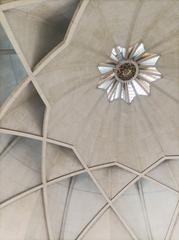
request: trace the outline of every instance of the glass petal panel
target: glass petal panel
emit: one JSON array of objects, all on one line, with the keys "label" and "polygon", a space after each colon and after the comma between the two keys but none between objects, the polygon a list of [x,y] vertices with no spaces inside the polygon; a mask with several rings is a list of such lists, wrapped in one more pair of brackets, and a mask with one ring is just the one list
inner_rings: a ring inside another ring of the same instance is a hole
[{"label": "glass petal panel", "polygon": [[112,50],[111,57],[110,55],[111,59],[113,59],[114,61],[118,61],[117,54],[115,48],[113,48]]},{"label": "glass petal panel", "polygon": [[129,97],[129,101],[132,102],[132,101],[136,95],[136,94],[133,87],[131,83],[128,83],[128,87]]},{"label": "glass petal panel", "polygon": [[103,74],[107,73],[113,70],[113,67],[109,65],[105,64],[107,65],[102,65],[98,66],[98,68],[102,75]]},{"label": "glass petal panel", "polygon": [[157,69],[156,67],[141,67],[140,65],[140,73],[148,74],[153,75],[161,76],[161,74]]},{"label": "glass petal panel", "polygon": [[150,75],[142,73],[139,73],[138,77],[149,82],[152,82],[157,80],[161,78],[161,76],[154,75]]},{"label": "glass petal panel", "polygon": [[112,80],[107,80],[99,84],[98,83],[98,88],[106,89],[112,84],[113,80],[111,79]]},{"label": "glass petal panel", "polygon": [[137,81],[133,80],[132,82],[136,92],[138,95],[147,95],[145,91],[143,89],[138,83]]},{"label": "glass petal panel", "polygon": [[111,83],[110,89],[109,87],[107,91],[108,93],[108,99],[111,101],[113,101],[115,96],[116,86],[117,88],[117,82],[115,81],[114,80],[112,85]]},{"label": "glass petal panel", "polygon": [[146,82],[146,81],[139,79],[141,80],[138,80],[139,85],[141,85],[141,86],[144,90],[145,91],[149,94],[150,92],[150,87],[149,83]]},{"label": "glass petal panel", "polygon": [[135,60],[145,52],[144,44],[142,43],[138,44],[140,45],[136,44],[138,45],[136,49],[133,53],[131,57],[131,58]]},{"label": "glass petal panel", "polygon": [[121,91],[121,83],[118,83],[116,90],[114,99],[118,99],[120,97]]},{"label": "glass petal panel", "polygon": [[140,60],[140,63],[142,63],[142,65],[150,66],[154,66],[158,60],[159,59],[159,55],[155,55],[155,56],[147,58],[148,59],[143,58],[145,59]]}]

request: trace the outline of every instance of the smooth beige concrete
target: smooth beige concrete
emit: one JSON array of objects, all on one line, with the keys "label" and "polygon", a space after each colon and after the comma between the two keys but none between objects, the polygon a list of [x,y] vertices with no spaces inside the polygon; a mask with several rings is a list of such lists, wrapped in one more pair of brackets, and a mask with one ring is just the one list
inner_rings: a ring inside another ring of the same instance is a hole
[{"label": "smooth beige concrete", "polygon": [[168,186],[174,189],[179,190],[179,162],[174,160],[168,160],[170,161],[165,161],[164,163],[160,165],[156,168],[151,171],[148,175],[152,177],[153,179],[157,179],[160,182],[164,183]]},{"label": "smooth beige concrete", "polygon": [[19,59],[10,42],[4,30],[0,24],[0,108],[9,96],[13,91],[27,76],[27,75]]},{"label": "smooth beige concrete", "polygon": [[1,219],[0,234],[2,239],[8,239],[6,240],[13,239],[28,239],[41,240],[39,239],[47,240],[48,238],[47,232],[46,230],[43,211],[42,204],[41,192],[36,192],[27,197],[24,198],[14,203],[8,207],[1,210]]},{"label": "smooth beige concrete", "polygon": [[93,171],[94,176],[106,192],[110,199],[111,199],[117,194],[130,182],[136,177],[136,175],[118,167],[116,166],[111,166],[113,167],[108,167],[96,170]]},{"label": "smooth beige concrete", "polygon": [[[16,57],[26,71],[27,77],[9,94],[5,82],[12,87],[15,77],[20,80],[19,65],[15,65],[16,73],[6,66],[2,71],[0,76],[6,76],[11,70],[11,79],[0,78],[2,90],[7,96],[0,109],[0,239],[7,240],[136,240],[178,240],[179,226],[179,138],[178,128],[179,108],[178,80],[179,74],[179,37],[178,33],[179,21],[179,2],[175,0],[85,0],[81,1],[65,0],[19,0],[15,1],[0,1],[0,18],[5,34],[0,40],[8,37],[17,55]],[[99,63],[108,61],[111,50],[115,45],[127,46],[143,40],[147,50],[161,55],[158,68],[163,75],[162,79],[151,84],[151,95],[146,97],[138,96],[130,106],[121,100],[109,103],[105,92],[96,88],[100,75],[97,67]]]},{"label": "smooth beige concrete", "polygon": [[30,83],[23,91],[21,95],[17,97],[6,113],[4,117],[0,122],[0,126],[3,128],[7,128],[20,131],[27,132],[40,135],[42,134],[42,128],[44,115],[45,107],[42,101],[33,85],[33,84]]},{"label": "smooth beige concrete", "polygon": [[[142,170],[149,166],[163,155],[178,154],[179,145],[178,136],[178,79],[179,74],[178,69],[178,48],[178,37],[177,33],[178,25],[178,2],[174,2],[171,11],[167,10],[165,17],[158,20],[156,25],[149,27],[161,12],[168,7],[171,8],[171,1],[159,1],[155,6],[155,1],[146,1],[140,6],[138,18],[135,21],[135,40],[130,40],[130,45],[142,39],[147,49],[162,54],[158,66],[164,78],[152,84],[150,97],[139,97],[134,100],[134,103],[129,106],[121,101],[117,101],[111,104],[108,103],[105,92],[96,88],[99,78],[99,73],[97,67],[98,63],[107,61],[110,53],[115,44],[125,46],[131,33],[131,28],[132,15],[137,11],[136,9],[140,4],[136,1],[128,1],[128,5],[127,10],[125,1],[90,1],[73,36],[71,43],[44,68],[37,78],[40,85],[52,106],[49,125],[48,136],[59,140],[72,143],[76,146],[87,163],[90,165],[112,161],[117,161],[127,165],[138,170]],[[141,12],[145,15],[148,20],[145,24],[140,24],[143,18]],[[113,9],[125,9],[125,10],[119,13]],[[144,34],[146,30],[148,33],[146,37],[141,35],[141,30]],[[166,20],[171,18],[171,22],[167,25]],[[149,9],[153,9],[151,14]]]},{"label": "smooth beige concrete", "polygon": [[83,167],[80,163],[78,159],[71,149],[66,148],[62,147],[52,144],[48,144],[47,147],[47,153],[46,157],[47,165],[47,178],[48,180],[56,178],[62,176],[71,172],[74,172],[83,169]]},{"label": "smooth beige concrete", "polygon": [[[78,0],[73,1],[69,0],[65,0],[61,1],[57,0],[53,0],[47,1],[37,1],[37,3],[30,4],[20,7],[13,9],[8,10],[5,14],[9,23],[12,28],[13,32],[21,47],[25,55],[30,66],[32,67],[54,47],[63,39],[69,23],[76,7],[78,2]],[[23,35],[20,33],[23,32]]]},{"label": "smooth beige concrete", "polygon": [[0,167],[1,171],[0,178],[0,188],[3,189],[0,196],[0,200],[1,202],[19,193],[37,185],[41,183],[41,143],[30,139],[21,138],[11,140],[15,142],[9,150],[3,157],[0,162]]},{"label": "smooth beige concrete", "polygon": [[116,240],[120,238],[124,240],[130,240],[132,239],[130,235],[128,233],[123,227],[121,223],[115,215],[109,208],[101,217],[97,222],[95,226],[90,230],[84,238],[84,240],[98,239],[99,240]]}]

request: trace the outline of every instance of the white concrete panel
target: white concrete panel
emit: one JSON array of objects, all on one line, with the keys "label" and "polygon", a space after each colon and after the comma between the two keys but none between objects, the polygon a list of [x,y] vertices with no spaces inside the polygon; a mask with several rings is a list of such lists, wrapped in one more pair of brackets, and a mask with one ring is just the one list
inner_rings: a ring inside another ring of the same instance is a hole
[{"label": "white concrete panel", "polygon": [[23,239],[30,240],[42,240],[40,239],[46,240],[48,239],[44,218],[43,208],[42,205],[41,192],[36,192],[32,194],[27,196],[8,206],[0,210],[0,233],[1,239],[12,240],[25,240]]},{"label": "white concrete panel", "polygon": [[144,197],[148,214],[150,224],[152,232],[153,238],[159,240],[163,240],[165,237],[173,215],[178,201],[179,199],[177,195],[177,194],[171,192],[160,186],[145,180],[143,180],[142,183],[144,195]]},{"label": "white concrete panel", "polygon": [[176,223],[174,227],[174,230],[172,235],[171,240],[177,240],[179,235],[179,215],[176,222]]},{"label": "white concrete panel", "polygon": [[59,240],[60,238],[60,233],[62,230],[63,218],[65,213],[64,213],[66,206],[66,200],[67,198],[69,185],[70,179],[68,179],[66,180],[52,185],[48,187],[47,193],[49,205],[50,224],[51,224],[53,231],[53,233],[55,240]]},{"label": "white concrete panel", "polygon": [[129,188],[115,203],[116,208],[126,221],[136,234],[139,239],[150,239],[150,238],[154,239],[161,240],[165,239],[166,234],[173,216],[178,200],[177,194],[171,192],[158,184],[155,184],[147,180],[142,179],[139,184],[141,184],[141,189],[138,184],[138,183]]},{"label": "white concrete panel", "polygon": [[119,213],[125,220],[128,225],[129,225],[136,235],[138,239],[142,240],[147,239],[148,239],[144,216],[142,206],[140,201],[140,197],[138,191],[137,185],[134,184],[128,189],[127,190],[120,198],[115,201],[114,205]]},{"label": "white concrete panel", "polygon": [[27,5],[14,9],[8,10],[5,14],[16,38],[30,65],[32,67],[54,47],[63,40],[66,31],[69,23],[77,6],[78,0],[73,1],[71,0],[65,0],[61,1],[55,0],[48,1],[48,0],[41,1],[43,2],[32,4]]},{"label": "white concrete panel", "polygon": [[67,240],[74,240],[80,233],[85,226],[85,225],[89,223],[92,219],[105,204],[105,201],[103,197],[87,174],[82,174],[74,178],[74,183],[66,215],[64,231],[64,236],[63,234],[62,239]]},{"label": "white concrete panel", "polygon": [[78,159],[74,153],[73,150],[63,147],[52,144],[47,144],[47,153],[46,158],[47,164],[46,162],[47,170],[47,178],[48,180],[59,177],[63,175],[69,174],[69,173],[77,171],[83,169],[83,167]]},{"label": "white concrete panel", "polygon": [[129,183],[137,176],[134,174],[130,173],[127,171],[115,166],[112,167],[109,167],[93,171],[93,173],[98,182],[103,188],[109,197],[112,198]]},{"label": "white concrete panel", "polygon": [[42,127],[44,114],[45,106],[32,84],[30,83],[21,93],[15,100],[11,105],[10,107],[3,117],[0,122],[0,127],[5,128],[36,134],[41,135],[42,133]]},{"label": "white concrete panel", "polygon": [[16,138],[11,135],[6,135],[0,134],[0,157],[2,154],[6,149],[11,141],[13,141],[14,138]]},{"label": "white concrete panel", "polygon": [[166,161],[165,161],[157,167],[152,170],[147,174],[154,179],[155,179],[160,182],[174,189],[179,190],[179,160],[168,160]]},{"label": "white concrete panel", "polygon": [[99,219],[91,228],[84,237],[83,239],[86,240],[128,240],[132,240],[132,238],[124,227],[111,209],[108,209]]},{"label": "white concrete panel", "polygon": [[5,33],[3,29],[0,24],[0,107],[10,95],[14,89],[18,86],[19,83],[25,79],[26,75],[25,71],[19,59],[13,50],[13,48]]},{"label": "white concrete panel", "polygon": [[18,138],[16,142],[3,156],[0,161],[0,200],[1,202],[22,192],[28,189],[41,183],[41,143],[37,141],[23,138]]}]

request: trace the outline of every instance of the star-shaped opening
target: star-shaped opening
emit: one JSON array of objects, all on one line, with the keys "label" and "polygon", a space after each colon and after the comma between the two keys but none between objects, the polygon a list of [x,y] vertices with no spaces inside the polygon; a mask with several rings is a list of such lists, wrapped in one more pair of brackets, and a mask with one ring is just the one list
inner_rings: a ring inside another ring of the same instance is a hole
[{"label": "star-shaped opening", "polygon": [[98,68],[101,74],[101,78],[98,84],[98,88],[106,90],[108,99],[111,102],[116,99],[121,98],[127,103],[131,103],[134,98],[138,95],[150,95],[150,84],[154,81],[160,79],[162,76],[155,66],[160,56],[158,54],[146,53],[143,43],[138,43],[133,46],[126,49],[119,46],[112,49],[111,57],[112,61],[108,63],[103,64],[103,63],[99,64]]}]

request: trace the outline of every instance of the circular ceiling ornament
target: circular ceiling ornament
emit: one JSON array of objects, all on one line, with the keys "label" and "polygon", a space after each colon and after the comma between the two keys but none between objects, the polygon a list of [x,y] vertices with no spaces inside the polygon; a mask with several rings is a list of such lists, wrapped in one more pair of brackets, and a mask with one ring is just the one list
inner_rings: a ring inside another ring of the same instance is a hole
[{"label": "circular ceiling ornament", "polygon": [[111,102],[116,99],[120,98],[126,102],[131,103],[134,98],[138,95],[150,95],[150,86],[151,82],[155,81],[161,78],[162,76],[155,66],[160,56],[156,54],[146,52],[143,43],[138,43],[133,46],[127,49],[119,46],[112,49],[111,58],[112,62],[104,63],[99,64],[98,68],[101,74],[100,80],[98,84],[98,88],[106,90],[108,99]]},{"label": "circular ceiling ornament", "polygon": [[115,74],[116,81],[117,80],[121,82],[125,82],[124,83],[131,80],[132,79],[136,78],[138,74],[138,65],[133,61],[129,60],[127,61],[122,61],[117,64],[114,70]]}]

